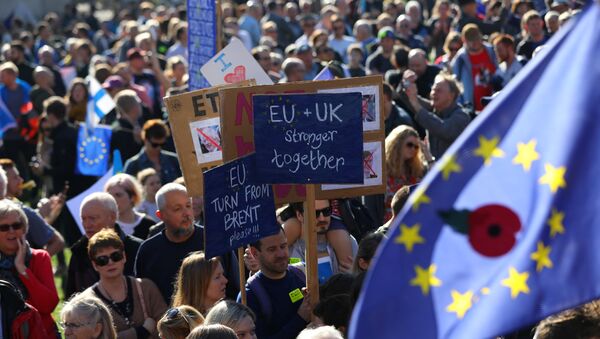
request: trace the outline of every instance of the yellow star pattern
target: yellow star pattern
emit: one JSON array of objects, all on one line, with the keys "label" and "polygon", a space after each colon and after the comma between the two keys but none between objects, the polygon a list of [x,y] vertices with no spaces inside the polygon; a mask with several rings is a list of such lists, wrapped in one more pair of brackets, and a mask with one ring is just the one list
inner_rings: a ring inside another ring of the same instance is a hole
[{"label": "yellow star pattern", "polygon": [[452,303],[446,307],[447,312],[452,312],[456,313],[458,319],[462,319],[467,311],[472,307],[473,297],[474,295],[472,291],[468,291],[462,294],[455,290],[451,290]]},{"label": "yellow star pattern", "polygon": [[442,281],[434,276],[437,268],[435,264],[431,264],[428,268],[424,268],[420,266],[416,265],[415,268],[416,276],[410,282],[410,286],[419,286],[425,296],[428,295],[431,286],[437,287],[442,285]]},{"label": "yellow star pattern", "polygon": [[428,204],[432,201],[431,200],[425,193],[425,189],[421,188],[417,188],[413,194],[414,194],[415,198],[412,206],[412,210],[416,212],[417,211],[418,211],[421,204]]},{"label": "yellow star pattern", "polygon": [[480,293],[483,295],[489,295],[491,291],[490,292],[490,288],[486,287],[482,287],[484,288],[481,288]]},{"label": "yellow star pattern", "polygon": [[509,267],[509,277],[501,281],[501,285],[510,288],[511,292],[511,298],[514,299],[521,293],[528,294],[529,292],[529,288],[527,284],[527,280],[529,276],[528,272],[519,273],[514,267]]},{"label": "yellow star pattern", "polygon": [[565,230],[563,222],[565,216],[563,212],[559,212],[559,211],[553,208],[551,212],[551,215],[547,222],[547,223],[550,227],[550,235],[553,239],[557,234],[564,234]]},{"label": "yellow star pattern", "polygon": [[536,271],[540,272],[544,267],[551,268],[553,267],[553,263],[549,257],[551,250],[551,246],[544,246],[544,244],[541,240],[537,244],[537,251],[531,254],[531,259],[536,261]]},{"label": "yellow star pattern", "polygon": [[539,153],[537,153],[535,149],[537,142],[534,138],[526,144],[522,143],[518,143],[517,146],[518,150],[518,154],[513,158],[513,164],[518,164],[522,165],[524,170],[527,172],[529,171],[533,162],[534,161],[539,159]]},{"label": "yellow star pattern", "polygon": [[415,244],[421,244],[425,243],[425,239],[419,235],[420,228],[420,224],[416,223],[411,228],[404,224],[400,224],[400,232],[402,233],[395,238],[395,243],[399,244],[403,244],[408,252],[411,253]]},{"label": "yellow star pattern", "polygon": [[539,180],[539,184],[547,184],[550,188],[554,194],[559,188],[566,188],[566,183],[564,177],[566,170],[564,166],[557,168],[546,162],[545,167],[545,173]]},{"label": "yellow star pattern", "polygon": [[445,156],[442,160],[442,167],[443,179],[447,181],[449,177],[452,172],[458,173],[462,171],[462,167],[456,162],[456,155],[452,155],[448,156]]},{"label": "yellow star pattern", "polygon": [[499,142],[499,138],[495,137],[491,139],[487,139],[483,136],[479,136],[479,146],[474,152],[475,155],[480,156],[484,159],[484,165],[490,165],[493,157],[499,158],[504,157],[504,152],[497,147]]}]

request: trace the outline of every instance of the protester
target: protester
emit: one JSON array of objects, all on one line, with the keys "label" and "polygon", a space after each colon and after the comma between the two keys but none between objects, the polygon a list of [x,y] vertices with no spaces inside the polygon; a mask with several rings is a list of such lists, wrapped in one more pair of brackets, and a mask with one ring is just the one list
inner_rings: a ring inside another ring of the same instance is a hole
[{"label": "protester", "polygon": [[238,339],[238,337],[234,331],[230,328],[226,326],[219,324],[214,324],[210,325],[201,325],[195,328],[185,339]]},{"label": "protester", "polygon": [[297,338],[298,339],[342,339],[344,338],[342,334],[332,326],[324,326],[310,329],[306,329],[301,332]]},{"label": "protester", "polygon": [[61,326],[67,338],[88,339],[116,339],[117,335],[113,325],[113,319],[106,305],[99,299],[91,296],[75,295],[64,305],[61,311]]},{"label": "protester", "polygon": [[51,314],[58,303],[58,294],[54,282],[50,257],[46,251],[33,249],[27,243],[25,235],[28,230],[27,218],[20,206],[4,198],[0,203],[0,253],[1,257],[0,278],[9,282],[18,289],[28,303],[37,309],[40,313],[48,338],[58,338],[57,329]]},{"label": "protester", "polygon": [[147,239],[150,227],[155,224],[154,220],[139,212],[134,209],[142,200],[142,194],[140,185],[135,178],[127,174],[119,173],[110,178],[104,186],[104,191],[113,196],[117,204],[118,210],[118,216],[117,223],[125,234],[133,236],[140,239]]},{"label": "protester", "polygon": [[100,280],[80,294],[84,296],[96,297],[103,301],[109,308],[117,334],[119,338],[158,338],[156,327],[157,322],[166,310],[167,306],[156,286],[153,282],[147,279],[137,279],[123,274],[125,263],[128,259],[124,251],[124,244],[114,230],[104,229],[90,238],[88,245],[88,254],[95,271],[99,274]]},{"label": "protester", "polygon": [[140,126],[139,121],[142,115],[142,106],[139,98],[133,90],[126,89],[121,91],[114,97],[117,111],[117,120],[112,124],[111,151],[118,150],[120,151],[122,159],[129,159],[137,154],[142,147],[142,139],[141,134],[142,130]]},{"label": "protester", "polygon": [[205,254],[201,252],[191,252],[183,261],[179,270],[175,284],[175,289],[172,301],[173,306],[189,305],[193,307],[202,314],[206,315],[213,305],[225,297],[227,279],[224,275],[223,267],[217,257],[206,260]]},{"label": "protester", "polygon": [[361,272],[366,272],[368,269],[379,245],[386,237],[383,233],[375,232],[368,235],[362,239],[359,245],[356,257],[354,263],[353,268],[353,272],[357,274]]},{"label": "protester", "polygon": [[156,215],[157,207],[155,198],[156,192],[161,188],[160,182],[160,178],[157,173],[153,168],[148,168],[138,172],[137,176],[138,182],[142,185],[143,191],[143,199],[136,208],[138,212],[142,213],[156,222],[159,222],[160,220]]},{"label": "protester", "polygon": [[166,311],[162,318],[158,322],[157,326],[160,338],[179,339],[185,339],[194,328],[203,324],[204,320],[203,316],[198,311],[192,307],[187,305],[184,305],[172,308]]},{"label": "protester", "polygon": [[245,305],[227,300],[223,300],[214,305],[208,313],[205,319],[205,325],[216,324],[222,324],[234,330],[238,339],[257,339],[255,321],[256,321],[256,317],[253,311]]},{"label": "protester", "polygon": [[66,96],[67,101],[68,99],[68,108],[67,112],[68,120],[72,123],[85,121],[86,114],[89,95],[88,89],[84,79],[80,78],[75,78],[71,83],[69,87]]}]

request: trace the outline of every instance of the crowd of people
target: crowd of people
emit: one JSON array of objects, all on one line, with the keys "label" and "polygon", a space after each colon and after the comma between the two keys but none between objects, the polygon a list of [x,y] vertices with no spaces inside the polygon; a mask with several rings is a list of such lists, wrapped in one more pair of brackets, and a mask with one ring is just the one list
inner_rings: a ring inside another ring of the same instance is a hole
[{"label": "crowd of people", "polygon": [[[382,101],[385,123],[386,192],[380,195],[316,201],[316,228],[319,263],[319,303],[313,305],[306,284],[303,203],[282,205],[274,216],[282,226],[280,232],[249,245],[244,252],[244,269],[239,270],[236,252],[209,259],[204,255],[203,196],[188,196],[162,97],[188,91],[188,30],[186,6],[152,1],[96,2],[86,8],[71,2],[61,12],[50,12],[35,22],[13,14],[0,25],[0,107],[2,130],[0,153],[0,247],[1,337],[78,338],[345,338],[350,317],[368,268],[391,223],[426,173],[491,99],[508,84],[583,4],[573,0],[409,0],[345,1],[220,0],[220,21],[224,42],[238,37],[272,80],[278,83],[312,80],[325,66],[338,78],[381,74],[384,80]],[[85,123],[90,98],[89,79],[96,79],[113,99],[117,107],[100,120],[112,130],[109,154],[118,149],[124,162],[123,172],[110,177],[103,190],[86,196],[80,207],[81,231],[64,203],[92,186],[98,178],[76,172],[78,125]],[[559,333],[600,333],[597,308],[589,305],[541,322],[537,338],[553,338]],[[58,318],[51,316],[59,303],[58,289],[63,289],[65,300]],[[246,278],[246,304],[241,303],[240,278]],[[54,276],[62,277],[62,286],[55,286]],[[64,250],[68,245],[71,255],[67,263]],[[512,337],[532,337],[532,331]]]}]

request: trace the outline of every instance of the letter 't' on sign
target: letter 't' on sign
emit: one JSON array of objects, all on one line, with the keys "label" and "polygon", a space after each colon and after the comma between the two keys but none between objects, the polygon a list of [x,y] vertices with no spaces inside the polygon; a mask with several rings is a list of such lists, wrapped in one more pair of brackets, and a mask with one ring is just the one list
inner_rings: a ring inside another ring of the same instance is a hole
[{"label": "letter 't' on sign", "polygon": [[361,109],[362,95],[358,93],[329,94],[253,95],[254,131],[258,179],[261,183],[341,183],[346,184],[363,183],[363,169],[362,160],[363,142]]}]

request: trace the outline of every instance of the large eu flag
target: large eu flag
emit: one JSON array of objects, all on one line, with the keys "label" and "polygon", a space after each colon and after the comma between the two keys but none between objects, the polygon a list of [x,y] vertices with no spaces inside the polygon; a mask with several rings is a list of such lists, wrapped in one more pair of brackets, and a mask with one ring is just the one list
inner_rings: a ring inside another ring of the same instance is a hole
[{"label": "large eu flag", "polygon": [[353,316],[350,331],[350,338],[487,338],[507,333],[536,322],[549,315],[600,297],[600,190],[597,185],[600,171],[600,29],[600,4],[594,3],[589,5],[570,26],[565,27],[469,127],[449,150],[412,195],[391,230],[389,239],[380,249],[373,269],[369,274]]}]

